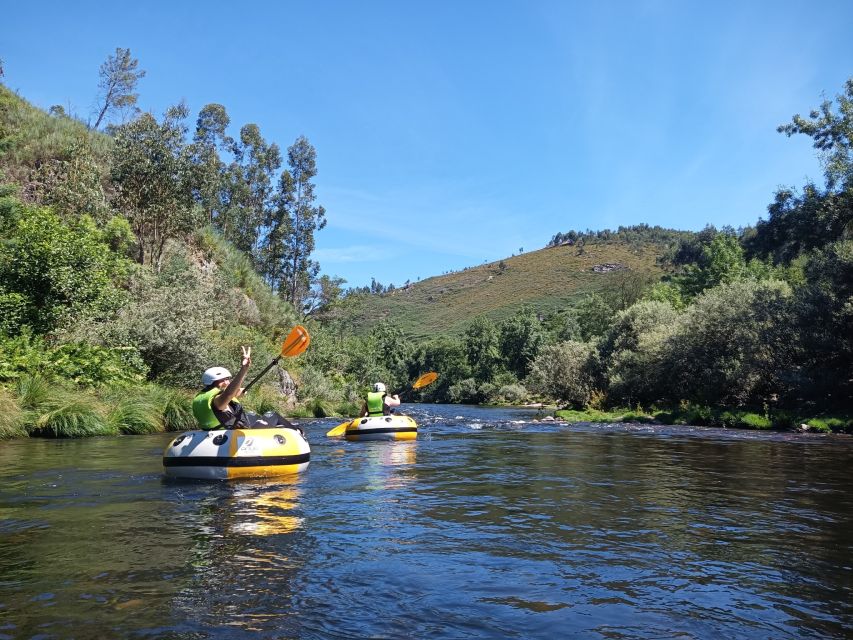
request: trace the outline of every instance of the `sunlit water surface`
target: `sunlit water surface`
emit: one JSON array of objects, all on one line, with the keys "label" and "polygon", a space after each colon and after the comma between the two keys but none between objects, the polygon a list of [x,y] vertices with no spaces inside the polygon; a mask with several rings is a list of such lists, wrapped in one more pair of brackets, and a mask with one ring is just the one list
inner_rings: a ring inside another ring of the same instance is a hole
[{"label": "sunlit water surface", "polygon": [[354,443],[324,437],[334,420],[303,422],[313,448],[309,471],[289,481],[171,482],[162,477],[161,455],[169,435],[62,441],[32,440],[0,443],[0,638],[562,638],[853,638],[853,438],[770,434],[696,428],[631,425],[570,425],[535,421],[536,411],[426,405],[405,407],[421,425],[418,441]]}]

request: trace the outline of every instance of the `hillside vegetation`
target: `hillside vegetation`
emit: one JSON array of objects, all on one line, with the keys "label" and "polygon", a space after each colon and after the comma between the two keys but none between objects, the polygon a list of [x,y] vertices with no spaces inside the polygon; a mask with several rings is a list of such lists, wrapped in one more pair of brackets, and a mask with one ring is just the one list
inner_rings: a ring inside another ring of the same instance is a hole
[{"label": "hillside vegetation", "polygon": [[525,305],[544,317],[560,313],[577,305],[584,297],[595,294],[614,301],[617,308],[635,300],[638,292],[665,274],[659,261],[666,248],[658,244],[613,242],[604,244],[554,246],[440,276],[436,276],[382,294],[365,297],[353,314],[355,327],[362,332],[380,320],[388,320],[398,325],[405,334],[417,340],[442,335],[461,335],[474,318],[484,315],[496,322],[506,320]]}]

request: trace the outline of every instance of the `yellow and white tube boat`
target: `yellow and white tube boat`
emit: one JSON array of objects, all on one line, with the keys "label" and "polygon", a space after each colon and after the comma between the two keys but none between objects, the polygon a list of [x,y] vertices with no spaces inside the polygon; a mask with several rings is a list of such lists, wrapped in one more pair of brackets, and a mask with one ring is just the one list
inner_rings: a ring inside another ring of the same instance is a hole
[{"label": "yellow and white tube boat", "polygon": [[413,440],[417,438],[417,425],[411,417],[400,415],[386,415],[388,416],[365,417],[357,418],[348,423],[344,434],[346,439],[350,441],[389,440]]},{"label": "yellow and white tube boat", "polygon": [[245,477],[262,477],[294,474],[306,470],[310,459],[310,447],[301,430],[281,427],[255,429],[226,429],[189,431],[178,436],[168,444],[163,454],[164,473],[169,477],[203,479],[227,479]]}]

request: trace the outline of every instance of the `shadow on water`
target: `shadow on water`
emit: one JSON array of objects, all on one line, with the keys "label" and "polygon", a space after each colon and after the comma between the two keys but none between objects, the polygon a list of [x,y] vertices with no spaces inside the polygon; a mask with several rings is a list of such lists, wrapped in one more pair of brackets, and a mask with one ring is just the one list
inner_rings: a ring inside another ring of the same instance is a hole
[{"label": "shadow on water", "polygon": [[0,447],[0,638],[144,637],[181,638],[541,637],[645,638],[668,637],[849,637],[853,632],[853,570],[850,560],[853,543],[853,439],[639,425],[572,425],[538,422],[536,410],[423,405],[406,407],[421,425],[417,442],[347,442],[322,435],[337,421],[308,421],[303,425],[312,443],[312,462],[306,474],[286,479],[225,482],[165,481],[159,465],[167,435],[67,441],[14,441]]}]

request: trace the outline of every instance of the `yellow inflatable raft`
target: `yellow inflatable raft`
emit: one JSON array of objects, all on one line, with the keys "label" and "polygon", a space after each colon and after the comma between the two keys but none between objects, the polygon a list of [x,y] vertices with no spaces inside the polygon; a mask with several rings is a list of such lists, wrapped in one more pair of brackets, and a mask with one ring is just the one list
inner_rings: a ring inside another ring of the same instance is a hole
[{"label": "yellow inflatable raft", "polygon": [[417,425],[413,419],[407,416],[397,415],[356,418],[347,424],[344,434],[346,439],[352,441],[381,440],[413,440],[417,438]]},{"label": "yellow inflatable raft", "polygon": [[260,477],[293,474],[307,469],[310,457],[310,446],[300,430],[280,427],[258,429],[200,430],[183,433],[170,442],[164,451],[163,458],[164,471],[167,476],[179,478],[212,479],[227,479],[243,477]]}]

